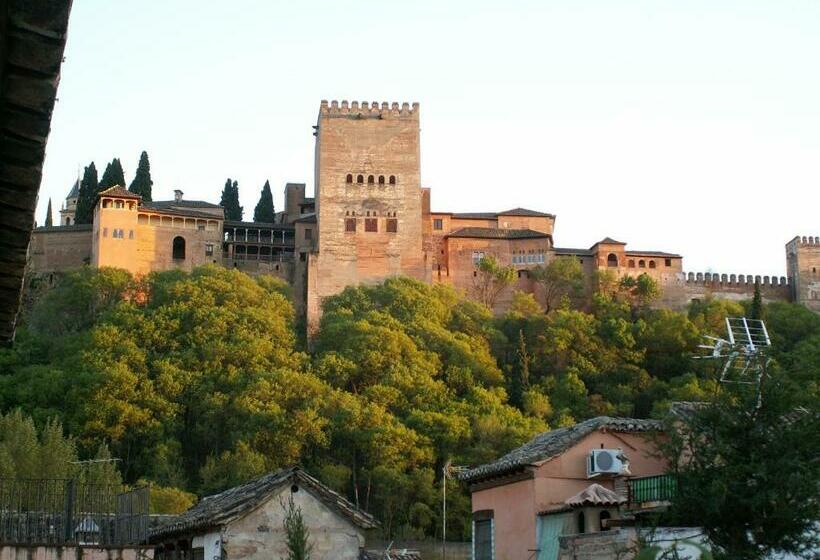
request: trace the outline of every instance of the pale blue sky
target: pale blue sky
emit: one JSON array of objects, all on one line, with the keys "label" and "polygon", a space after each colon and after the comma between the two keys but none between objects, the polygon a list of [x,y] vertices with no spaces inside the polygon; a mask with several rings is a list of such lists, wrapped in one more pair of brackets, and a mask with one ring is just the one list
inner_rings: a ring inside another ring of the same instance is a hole
[{"label": "pale blue sky", "polygon": [[433,189],[433,210],[486,211],[522,206],[558,214],[554,241],[560,246],[587,247],[607,235],[628,243],[629,248],[682,252],[686,270],[785,275],[784,244],[795,235],[820,235],[820,0],[537,1],[342,1],[74,0],[62,77],[47,153],[37,221],[42,223],[49,196],[58,208],[80,167],[94,159],[100,172],[113,157],[120,157],[130,183],[141,149],[149,151],[156,198],[169,198],[177,186],[190,198],[217,201],[226,177],[238,179],[246,217],[250,217],[263,182],[270,178],[278,209],[285,181],[313,183],[313,126],[321,99],[416,102],[421,104],[422,184]]}]

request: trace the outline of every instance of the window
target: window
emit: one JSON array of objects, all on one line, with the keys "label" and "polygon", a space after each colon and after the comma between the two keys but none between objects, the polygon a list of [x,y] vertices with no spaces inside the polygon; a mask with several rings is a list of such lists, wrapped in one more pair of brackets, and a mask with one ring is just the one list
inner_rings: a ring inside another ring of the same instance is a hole
[{"label": "window", "polygon": [[302,252],[300,254],[300,261],[304,262],[305,260],[306,262],[306,253]]},{"label": "window", "polygon": [[474,560],[494,560],[493,518],[474,521],[474,529],[473,533],[474,543]]},{"label": "window", "polygon": [[644,260],[642,259],[638,261],[639,268],[645,268],[646,266],[646,264]]},{"label": "window", "polygon": [[610,253],[607,258],[607,266],[610,267],[618,267],[618,259],[616,255],[614,253]]},{"label": "window", "polygon": [[71,225],[71,219],[70,217],[66,217],[66,225]]},{"label": "window", "polygon": [[363,175],[359,174],[361,175],[357,175],[357,182],[358,184],[362,184],[364,182],[364,178]]},{"label": "window", "polygon": [[578,533],[581,534],[585,533],[586,526],[585,519],[585,515],[583,511],[582,511],[578,513],[577,520],[577,525]]},{"label": "window", "polygon": [[391,218],[386,220],[386,231],[389,233],[397,233],[397,219],[393,218]]},{"label": "window", "polygon": [[396,178],[394,175],[390,175],[392,176],[389,176],[389,184],[391,185],[395,185],[396,183]]},{"label": "window", "polygon": [[122,200],[118,200],[116,201],[115,202],[115,208],[121,209],[124,208],[124,203]]},{"label": "window", "polygon": [[178,260],[185,259],[185,247],[186,243],[184,237],[178,236],[173,239],[172,246],[172,258]]},{"label": "window", "polygon": [[368,184],[374,184],[375,180],[373,175],[369,175],[368,178]]},{"label": "window", "polygon": [[345,232],[356,232],[356,219],[354,218],[346,218],[345,221]]},{"label": "window", "polygon": [[609,511],[604,510],[599,513],[599,525],[600,531],[609,531],[611,527],[605,526],[605,520],[611,519],[611,515]]},{"label": "window", "polygon": [[134,232],[133,230],[129,230],[129,239],[132,240],[134,239]]},{"label": "window", "polygon": [[346,179],[346,183],[352,183],[353,181],[353,175],[351,174],[347,174]]},{"label": "window", "polygon": [[378,178],[378,181],[379,185],[384,185],[385,183],[385,177],[382,175],[381,174]]},{"label": "window", "polygon": [[204,224],[200,224],[198,225],[197,226],[197,230],[200,231],[205,231],[205,226]]},{"label": "window", "polygon": [[472,256],[473,264],[477,266],[480,262],[485,256],[484,252],[473,251]]},{"label": "window", "polygon": [[434,219],[433,222],[433,229],[436,230],[442,230],[443,228],[443,220],[441,219]]},{"label": "window", "polygon": [[649,268],[652,269],[656,268],[656,263],[654,260],[650,260],[649,263]]},{"label": "window", "polygon": [[378,220],[375,218],[365,218],[365,232],[378,232]]},{"label": "window", "polygon": [[214,245],[209,243],[205,245],[205,255],[208,256],[213,256],[214,249]]},{"label": "window", "polygon": [[665,266],[667,267],[671,267],[672,265],[672,259],[670,258],[666,258],[665,261]]},{"label": "window", "polygon": [[306,228],[304,231],[304,239],[307,240],[312,240],[312,229],[310,228]]},{"label": "window", "polygon": [[629,259],[628,263],[628,267],[631,268],[635,268],[635,260],[633,259]]}]

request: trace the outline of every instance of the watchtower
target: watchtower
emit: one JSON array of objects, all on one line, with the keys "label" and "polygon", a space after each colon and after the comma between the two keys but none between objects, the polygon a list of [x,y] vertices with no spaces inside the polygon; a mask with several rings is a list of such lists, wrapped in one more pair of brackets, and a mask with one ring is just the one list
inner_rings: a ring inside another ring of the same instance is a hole
[{"label": "watchtower", "polygon": [[820,237],[814,236],[794,237],[786,246],[787,260],[787,272],[791,288],[793,301],[820,313]]}]

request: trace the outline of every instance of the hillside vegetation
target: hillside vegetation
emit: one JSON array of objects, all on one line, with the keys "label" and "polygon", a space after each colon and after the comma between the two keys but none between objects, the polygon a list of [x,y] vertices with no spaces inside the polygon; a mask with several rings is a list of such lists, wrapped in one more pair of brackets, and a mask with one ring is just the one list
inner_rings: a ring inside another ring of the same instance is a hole
[{"label": "hillside vegetation", "polygon": [[[127,483],[145,479],[172,492],[212,493],[271,470],[298,462],[381,520],[387,536],[430,536],[439,530],[441,468],[446,462],[473,466],[497,457],[541,431],[602,414],[647,417],[662,414],[672,400],[709,400],[717,389],[714,363],[690,359],[704,333],[723,334],[723,317],[746,312],[741,304],[708,300],[693,305],[687,314],[649,308],[654,288],[603,278],[590,306],[583,311],[569,307],[567,297],[545,314],[530,295],[516,294],[512,311],[500,318],[451,289],[397,278],[377,286],[350,288],[327,301],[321,327],[309,354],[298,333],[287,286],[276,280],[211,266],[187,273],[164,272],[137,279],[117,269],[84,269],[66,275],[27,311],[14,348],[0,351],[0,407],[6,412],[21,409],[47,437],[54,439],[55,426],[62,426],[69,438],[66,455],[94,456],[101,449],[120,459],[120,474]],[[808,405],[816,404],[820,363],[820,317],[798,306],[772,303],[763,309],[775,345],[774,356]],[[469,499],[463,490],[449,493],[449,535],[469,535]],[[21,467],[9,472],[20,476],[42,472]],[[0,471],[3,467],[3,444],[0,440]]]}]

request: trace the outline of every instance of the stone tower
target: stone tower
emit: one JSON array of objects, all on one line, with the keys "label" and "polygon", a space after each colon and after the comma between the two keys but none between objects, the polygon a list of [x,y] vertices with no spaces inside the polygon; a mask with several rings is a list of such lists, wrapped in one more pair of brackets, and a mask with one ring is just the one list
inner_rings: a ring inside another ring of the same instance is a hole
[{"label": "stone tower", "polygon": [[792,301],[820,313],[820,237],[798,237],[793,238],[786,246],[787,260],[787,271],[792,292]]},{"label": "stone tower", "polygon": [[424,280],[429,278],[427,260],[422,248],[422,192],[420,187],[419,106],[415,104],[322,101],[316,126],[315,181],[316,216],[318,235],[308,260],[307,313],[309,331],[315,327],[319,317],[322,298],[341,292],[346,286],[380,282],[391,276],[404,275]]}]

